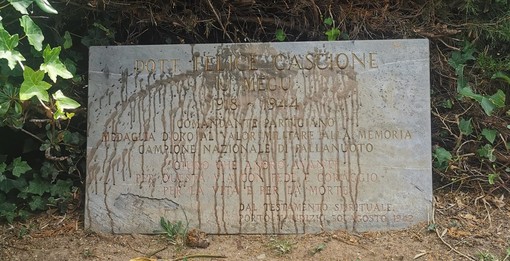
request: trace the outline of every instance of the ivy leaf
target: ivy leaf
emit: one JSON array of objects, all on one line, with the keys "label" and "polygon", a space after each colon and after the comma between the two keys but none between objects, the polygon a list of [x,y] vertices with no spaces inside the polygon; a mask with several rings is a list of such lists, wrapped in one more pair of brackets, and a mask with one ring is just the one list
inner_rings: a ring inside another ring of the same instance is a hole
[{"label": "ivy leaf", "polygon": [[70,49],[68,48],[72,47],[72,38],[69,32],[70,31],[66,31],[63,38],[64,38],[64,42],[63,45],[64,49]]},{"label": "ivy leaf", "polygon": [[[7,165],[3,162],[1,163],[0,164],[0,174],[4,174],[3,173],[6,169]],[[0,181],[1,183],[1,179]]]},{"label": "ivy leaf", "polygon": [[40,169],[41,175],[43,178],[48,179],[51,177],[51,181],[53,182],[56,178],[58,174],[58,170],[54,167],[54,165],[49,163],[46,161],[45,161]]},{"label": "ivy leaf", "polygon": [[481,105],[485,113],[489,116],[493,115],[492,114],[492,113],[496,107],[494,103],[488,98],[484,96],[480,102],[480,106]]},{"label": "ivy leaf", "polygon": [[490,78],[493,79],[500,79],[508,83],[509,85],[510,83],[510,77],[506,74],[500,71],[498,72],[497,72]]},{"label": "ivy leaf", "polygon": [[65,79],[69,79],[73,77],[73,76],[66,68],[64,64],[60,61],[59,56],[61,49],[61,47],[50,48],[48,44],[43,52],[44,63],[40,65],[40,69],[48,73],[49,76],[55,83],[58,75],[59,76]]},{"label": "ivy leaf", "polygon": [[32,4],[33,0],[8,0],[13,7],[18,11],[23,14],[28,14],[27,7],[31,5],[29,4]]},{"label": "ivy leaf", "polygon": [[333,23],[333,19],[331,17],[327,17],[329,18],[324,19],[324,24],[327,25],[331,26]]},{"label": "ivy leaf", "polygon": [[276,40],[281,42],[286,40],[286,35],[284,31],[282,30],[284,29],[277,29],[275,35],[276,36]]},{"label": "ivy leaf", "polygon": [[64,111],[64,110],[69,109],[74,109],[79,107],[80,105],[79,103],[72,99],[67,97],[63,94],[61,90],[58,90],[54,95],[53,93],[53,97],[56,101],[55,104],[57,108],[57,111],[55,111],[54,116],[55,119],[60,119],[60,118],[65,119],[69,119],[73,116],[67,117],[65,112]]},{"label": "ivy leaf", "polygon": [[41,10],[47,13],[58,14],[58,13],[51,5],[47,0],[35,0],[35,2]]},{"label": "ivy leaf", "polygon": [[327,36],[328,41],[333,41],[337,40],[341,32],[340,31],[338,28],[331,28],[331,29],[325,32],[325,33]]},{"label": "ivy leaf", "polygon": [[475,100],[481,103],[483,98],[484,98],[483,96],[475,93],[473,91],[469,86],[466,86],[466,87],[459,89],[459,94],[462,96],[470,98]]},{"label": "ivy leaf", "polygon": [[488,174],[488,182],[490,185],[494,185],[495,183],[496,178],[500,177],[499,176],[499,175],[495,173],[490,173],[492,174]]},{"label": "ivy leaf", "polygon": [[56,106],[58,110],[63,111],[66,109],[75,109],[79,107],[80,105],[79,103],[72,99],[64,95],[61,90],[59,90],[53,94],[53,97],[56,101]]},{"label": "ivy leaf", "polygon": [[49,102],[49,96],[47,91],[52,85],[44,81],[43,82],[44,75],[44,71],[35,71],[27,66],[23,73],[24,81],[21,86],[19,96],[22,101],[27,100],[33,97],[33,96],[37,96],[39,100]]},{"label": "ivy leaf", "polygon": [[433,154],[434,162],[434,166],[441,169],[446,169],[448,166],[449,161],[451,161],[452,157],[451,153],[445,149],[441,147],[437,147],[434,151]]},{"label": "ivy leaf", "polygon": [[25,58],[21,54],[21,53],[14,49],[18,45],[19,41],[19,37],[17,34],[11,35],[2,27],[0,25],[0,59],[7,59],[10,70],[14,69],[17,61],[23,69],[22,61],[25,61]]},{"label": "ivy leaf", "polygon": [[30,209],[33,211],[40,210],[44,210],[46,206],[45,201],[43,200],[41,196],[33,196],[30,201],[29,204]]},{"label": "ivy leaf", "polygon": [[4,217],[7,221],[8,223],[12,223],[16,217],[16,205],[12,203],[4,201],[3,200],[0,204],[0,209],[3,211],[0,211],[0,217]]},{"label": "ivy leaf", "polygon": [[489,129],[484,128],[481,133],[492,145],[494,142],[497,134],[497,130]]},{"label": "ivy leaf", "polygon": [[30,181],[24,192],[32,194],[41,196],[45,193],[50,191],[51,187],[51,185],[49,182],[39,179],[35,179]]},{"label": "ivy leaf", "polygon": [[20,190],[27,186],[26,180],[22,178],[12,179],[7,178],[2,182],[0,182],[0,191],[7,193],[13,189],[17,189]]},{"label": "ivy leaf", "polygon": [[499,90],[493,95],[489,97],[490,100],[497,108],[501,108],[505,107],[505,99],[506,97],[504,92],[500,89],[497,89]]},{"label": "ivy leaf", "polygon": [[28,164],[26,161],[21,160],[21,157],[17,157],[19,158],[14,159],[12,163],[12,174],[17,177],[19,178],[21,175],[32,169]]},{"label": "ivy leaf", "polygon": [[489,144],[487,144],[477,150],[478,155],[481,157],[489,159],[490,162],[492,162],[496,161],[496,158],[493,153],[494,152],[494,148]]},{"label": "ivy leaf", "polygon": [[467,120],[466,120],[463,118],[462,117],[459,124],[459,128],[462,134],[466,135],[470,135],[473,131],[473,129],[471,123],[471,118]]},{"label": "ivy leaf", "polygon": [[20,25],[22,26],[30,44],[38,51],[42,51],[42,43],[44,39],[44,37],[41,30],[38,25],[34,23],[32,19],[27,15],[23,15],[19,20],[20,20]]},{"label": "ivy leaf", "polygon": [[59,179],[56,183],[51,186],[50,191],[50,192],[52,196],[65,197],[69,195],[71,191],[71,189],[73,182],[70,180],[63,180]]}]

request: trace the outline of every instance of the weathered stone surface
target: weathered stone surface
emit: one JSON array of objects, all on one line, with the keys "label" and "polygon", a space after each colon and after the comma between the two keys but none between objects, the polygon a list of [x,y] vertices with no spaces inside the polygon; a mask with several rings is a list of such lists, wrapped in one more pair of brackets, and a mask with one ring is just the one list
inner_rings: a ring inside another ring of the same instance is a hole
[{"label": "weathered stone surface", "polygon": [[160,230],[160,216],[172,221],[180,220],[209,233],[225,234],[248,233],[296,233],[343,229],[351,231],[384,230],[405,227],[426,220],[432,205],[429,85],[429,57],[427,40],[385,40],[374,41],[232,44],[96,47],[90,49],[89,87],[88,162],[85,227],[97,231],[120,233],[150,233]]}]

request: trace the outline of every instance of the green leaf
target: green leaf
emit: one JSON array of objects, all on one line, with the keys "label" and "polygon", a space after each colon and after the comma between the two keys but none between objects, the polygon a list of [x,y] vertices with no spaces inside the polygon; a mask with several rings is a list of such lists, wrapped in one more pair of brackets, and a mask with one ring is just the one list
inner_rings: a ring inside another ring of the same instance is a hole
[{"label": "green leaf", "polygon": [[489,161],[493,162],[497,159],[496,158],[493,154],[494,150],[494,148],[489,144],[484,145],[484,146],[477,150],[478,155],[481,157],[489,159]]},{"label": "green leaf", "polygon": [[471,122],[472,119],[464,120],[466,119],[462,118],[460,119],[459,128],[461,133],[465,135],[470,135],[473,131],[472,127]]},{"label": "green leaf", "polygon": [[14,109],[15,113],[19,115],[20,113],[21,115],[23,108],[22,110],[22,105],[17,101],[15,101],[14,104]]},{"label": "green leaf", "polygon": [[43,178],[48,179],[51,177],[51,181],[53,182],[56,178],[58,174],[58,170],[53,166],[55,165],[48,163],[50,162],[45,161],[40,169],[41,175]]},{"label": "green leaf", "polygon": [[496,107],[489,98],[485,97],[483,97],[480,103],[485,113],[489,116],[493,115],[492,114],[492,113]]},{"label": "green leaf", "polygon": [[24,192],[32,194],[41,196],[45,193],[50,191],[51,187],[51,185],[49,182],[39,179],[35,179],[30,181],[28,186],[24,191]]},{"label": "green leaf", "polygon": [[33,196],[31,199],[30,203],[29,201],[29,206],[32,211],[41,210],[47,209],[46,208],[46,203],[41,196]]},{"label": "green leaf", "polygon": [[431,223],[427,226],[427,230],[430,231],[435,231],[437,229],[437,225],[435,223]]},{"label": "green leaf", "polygon": [[451,100],[449,99],[446,100],[441,103],[442,108],[443,107],[449,109],[453,108],[453,104]]},{"label": "green leaf", "polygon": [[22,61],[25,61],[25,58],[21,54],[21,53],[14,49],[18,45],[19,41],[19,35],[15,34],[11,36],[3,27],[0,27],[0,59],[7,59],[9,68],[12,70],[18,62],[22,68],[23,66]]},{"label": "green leaf", "polygon": [[282,30],[284,29],[277,29],[275,35],[276,36],[276,40],[281,42],[286,40],[286,35],[284,31]]},{"label": "green leaf", "polygon": [[484,128],[481,133],[492,145],[494,142],[497,134],[497,130],[489,129]]},{"label": "green leaf", "polygon": [[488,182],[490,185],[494,185],[495,183],[495,179],[499,177],[499,175],[495,173],[490,173],[492,174],[488,174]]},{"label": "green leaf", "polygon": [[21,160],[21,157],[17,157],[19,158],[14,159],[12,163],[11,162],[12,168],[12,174],[17,177],[19,177],[23,174],[32,169],[28,164],[26,161]]},{"label": "green leaf", "polygon": [[500,71],[496,73],[490,78],[493,79],[499,79],[504,81],[509,84],[510,84],[510,77],[504,73]]},{"label": "green leaf", "polygon": [[324,23],[325,25],[329,25],[329,26],[333,25],[334,20],[330,17],[329,17],[325,19],[324,18]]},{"label": "green leaf", "polygon": [[56,183],[51,186],[50,192],[52,196],[65,198],[69,196],[73,183],[71,180],[63,180],[59,179]]},{"label": "green leaf", "polygon": [[32,4],[33,0],[8,0],[14,8],[18,11],[23,14],[28,14],[27,7],[31,5],[29,4]]},{"label": "green leaf", "polygon": [[63,141],[67,144],[80,145],[82,138],[81,140],[81,135],[77,132],[71,132],[67,130],[66,129],[63,133]]},{"label": "green leaf", "polygon": [[505,107],[505,98],[506,98],[505,94],[502,90],[498,89],[498,91],[493,95],[489,97],[489,99],[497,108],[501,108]]},{"label": "green leaf", "polygon": [[79,103],[72,99],[64,95],[61,90],[59,90],[53,94],[53,97],[56,101],[56,106],[59,111],[63,111],[67,109],[75,109],[79,107],[80,105]]},{"label": "green leaf", "polygon": [[51,5],[47,0],[35,0],[35,2],[41,10],[47,13],[55,14],[59,14],[58,13]]},{"label": "green leaf", "polygon": [[325,33],[327,36],[328,41],[333,41],[337,40],[341,32],[340,31],[338,28],[333,28],[325,32]]},{"label": "green leaf", "polygon": [[12,203],[8,202],[0,202],[0,217],[4,217],[7,221],[8,223],[12,223],[14,219],[17,215],[16,214],[16,205]]},{"label": "green leaf", "polygon": [[43,52],[44,63],[40,65],[40,69],[48,73],[49,76],[55,83],[58,75],[59,76],[65,79],[69,79],[73,77],[73,76],[66,68],[64,64],[60,61],[59,56],[61,49],[60,47],[50,48],[48,44]]},{"label": "green leaf", "polygon": [[69,32],[70,31],[66,31],[63,38],[64,38],[64,42],[63,45],[64,49],[70,49],[68,48],[72,47],[73,41],[72,43],[72,38]]},{"label": "green leaf", "polygon": [[28,15],[24,15],[18,20],[20,20],[20,24],[23,28],[26,35],[30,44],[38,51],[42,51],[42,43],[44,39],[44,37],[40,28],[33,21]]},{"label": "green leaf", "polygon": [[44,81],[43,82],[44,75],[44,71],[33,71],[28,65],[23,72],[24,80],[21,86],[19,96],[21,101],[27,100],[33,97],[33,96],[37,96],[39,100],[47,102],[49,101],[49,96],[47,91],[52,85]]},{"label": "green leaf", "polygon": [[459,94],[463,95],[462,96],[470,98],[475,100],[479,102],[481,102],[484,97],[482,95],[476,94],[475,94],[469,86],[462,88],[459,90]]},{"label": "green leaf", "polygon": [[438,147],[434,150],[433,155],[434,160],[435,158],[434,165],[436,167],[442,169],[446,169],[448,166],[449,161],[452,159],[452,156],[450,152],[449,152],[445,149],[441,147]]},{"label": "green leaf", "polygon": [[[0,174],[3,174],[5,172],[7,165],[7,164],[3,162],[1,163],[0,164]],[[1,183],[1,179],[0,181]]]},{"label": "green leaf", "polygon": [[8,101],[6,102],[0,103],[0,117],[3,117],[8,111],[10,106],[10,102]]},{"label": "green leaf", "polygon": [[7,193],[13,189],[17,189],[20,190],[27,186],[27,184],[24,178],[11,179],[7,178],[0,182],[0,191]]}]

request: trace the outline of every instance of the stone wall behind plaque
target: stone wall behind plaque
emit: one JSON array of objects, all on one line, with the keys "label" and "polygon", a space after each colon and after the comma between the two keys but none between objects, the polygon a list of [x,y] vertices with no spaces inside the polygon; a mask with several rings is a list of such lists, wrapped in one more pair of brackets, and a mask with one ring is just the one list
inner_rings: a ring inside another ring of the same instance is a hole
[{"label": "stone wall behind plaque", "polygon": [[340,229],[352,231],[386,230],[406,227],[427,220],[432,205],[429,58],[428,40],[385,40],[379,41],[225,44],[94,47],[90,49],[89,85],[88,156],[85,227],[97,231],[120,233],[151,233],[160,230],[159,221],[162,216],[171,221],[184,221],[209,233],[221,234],[254,233],[298,233]]}]

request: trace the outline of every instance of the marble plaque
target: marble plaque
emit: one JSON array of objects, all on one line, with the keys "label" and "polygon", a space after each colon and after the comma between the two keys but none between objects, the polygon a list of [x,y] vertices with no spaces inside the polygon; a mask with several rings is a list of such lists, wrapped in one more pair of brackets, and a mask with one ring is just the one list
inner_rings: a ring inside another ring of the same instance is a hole
[{"label": "marble plaque", "polygon": [[180,221],[211,234],[274,234],[318,232],[331,230],[364,231],[399,229],[427,220],[432,210],[431,132],[430,117],[429,44],[427,40],[379,40],[373,41],[219,44],[90,47],[87,165],[85,228],[95,231],[118,233],[152,233],[161,231],[159,223],[161,217],[173,222]]}]

